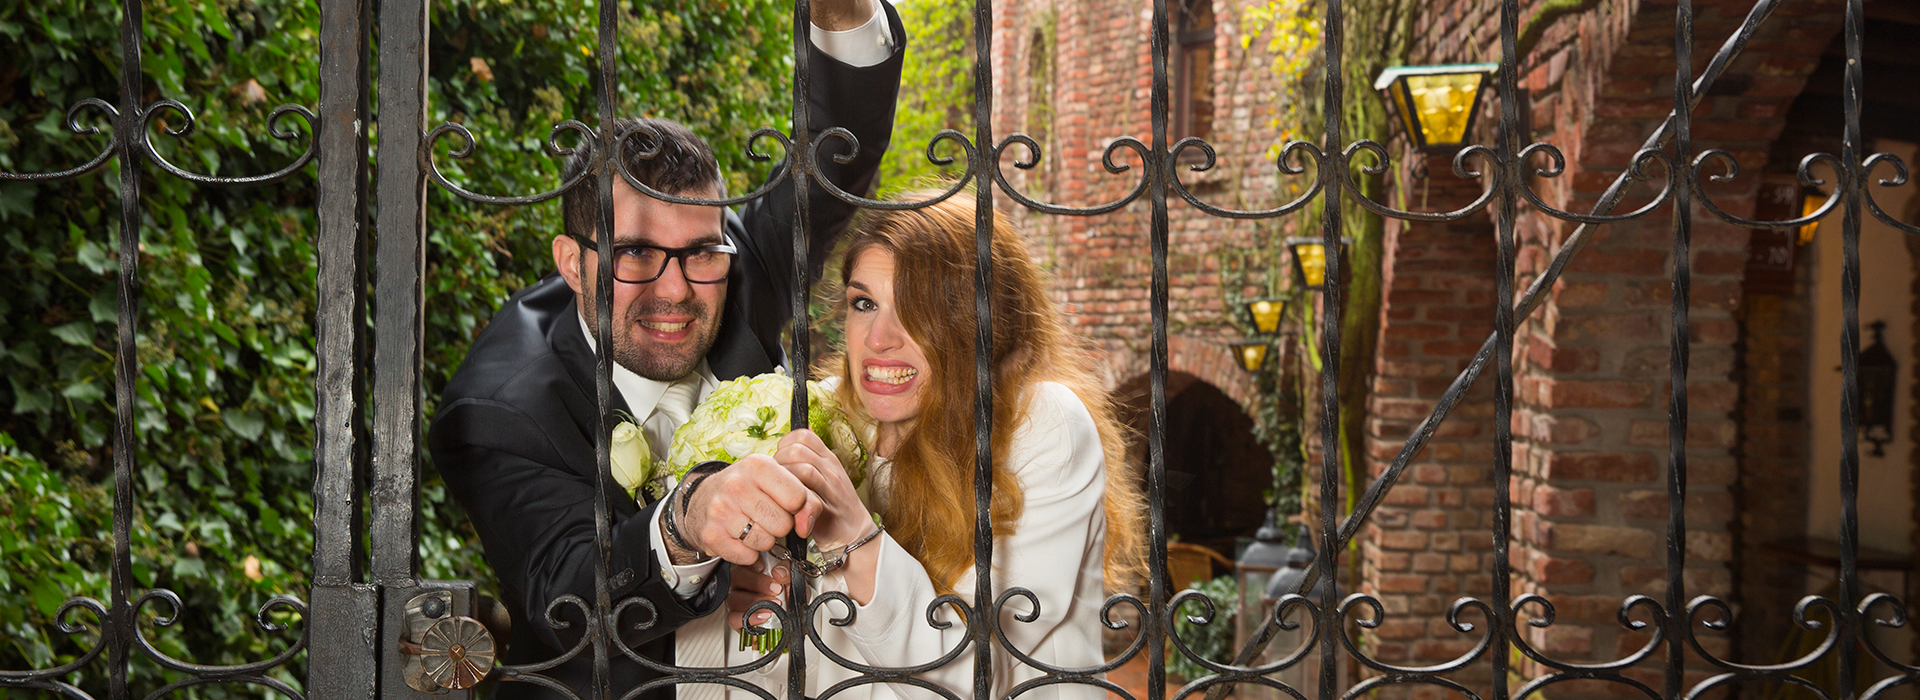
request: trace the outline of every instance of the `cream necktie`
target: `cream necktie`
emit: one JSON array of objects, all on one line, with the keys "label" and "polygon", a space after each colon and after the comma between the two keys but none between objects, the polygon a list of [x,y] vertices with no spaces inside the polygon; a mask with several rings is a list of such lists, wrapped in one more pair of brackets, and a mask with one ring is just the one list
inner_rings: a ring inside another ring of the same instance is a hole
[{"label": "cream necktie", "polygon": [[663,393],[643,425],[651,449],[656,460],[667,460],[674,431],[688,420],[695,406],[695,401],[702,379],[697,372],[672,383]]}]

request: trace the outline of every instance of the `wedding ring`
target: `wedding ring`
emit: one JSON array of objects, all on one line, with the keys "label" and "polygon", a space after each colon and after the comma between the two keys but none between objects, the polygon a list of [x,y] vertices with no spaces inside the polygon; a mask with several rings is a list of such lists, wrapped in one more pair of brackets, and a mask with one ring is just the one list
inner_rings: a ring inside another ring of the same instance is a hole
[{"label": "wedding ring", "polygon": [[743,542],[750,534],[753,528],[753,523],[750,519],[737,536],[737,539]]}]

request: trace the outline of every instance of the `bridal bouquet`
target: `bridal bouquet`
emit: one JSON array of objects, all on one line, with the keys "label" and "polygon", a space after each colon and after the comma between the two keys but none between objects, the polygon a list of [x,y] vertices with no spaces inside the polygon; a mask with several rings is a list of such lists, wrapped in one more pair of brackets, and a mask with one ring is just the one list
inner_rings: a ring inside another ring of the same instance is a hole
[{"label": "bridal bouquet", "polygon": [[[676,479],[683,478],[692,467],[710,460],[733,462],[752,454],[772,455],[780,439],[790,431],[793,379],[778,372],[724,381],[695,408],[688,421],[675,431],[669,450],[668,468]],[[808,381],[808,425],[837,457],[857,487],[863,482],[868,456],[833,393],[814,381]]]},{"label": "bridal bouquet", "polygon": [[[782,437],[790,432],[793,378],[779,372],[724,381],[695,408],[690,417],[673,435],[667,466],[676,481],[685,477],[692,467],[710,460],[733,462],[752,454],[772,455]],[[863,484],[869,451],[859,440],[833,393],[814,381],[808,381],[808,424],[840,461],[856,488]],[[750,635],[744,628],[739,635],[739,649],[753,648],[763,653],[778,647],[783,634],[776,628],[763,635]],[[763,570],[770,571],[776,562],[763,555]]]}]

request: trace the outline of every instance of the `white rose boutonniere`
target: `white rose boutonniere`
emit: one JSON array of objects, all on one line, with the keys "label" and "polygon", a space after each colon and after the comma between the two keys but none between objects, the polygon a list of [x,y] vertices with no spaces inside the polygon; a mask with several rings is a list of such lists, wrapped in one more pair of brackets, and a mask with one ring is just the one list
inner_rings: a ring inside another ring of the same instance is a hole
[{"label": "white rose boutonniere", "polygon": [[638,498],[638,489],[643,485],[649,485],[653,481],[654,461],[648,441],[643,431],[633,421],[621,421],[613,430],[610,442],[610,458],[612,474],[616,481],[631,497]]}]

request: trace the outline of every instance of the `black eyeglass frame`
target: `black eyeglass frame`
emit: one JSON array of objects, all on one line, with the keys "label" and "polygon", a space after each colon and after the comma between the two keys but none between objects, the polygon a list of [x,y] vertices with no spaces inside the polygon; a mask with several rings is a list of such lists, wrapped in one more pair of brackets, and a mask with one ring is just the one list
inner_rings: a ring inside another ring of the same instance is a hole
[{"label": "black eyeglass frame", "polygon": [[[653,282],[663,276],[668,265],[676,259],[680,260],[683,276],[690,284],[717,284],[726,281],[726,274],[715,280],[695,280],[688,274],[684,256],[697,252],[717,252],[737,257],[738,251],[736,246],[724,242],[722,243],[673,248],[643,244],[616,246],[612,251],[617,260],[621,251],[632,249],[651,249],[661,251],[664,255],[660,266],[652,276],[642,280],[629,280],[619,278],[616,265],[616,281],[632,284],[644,284]],[[591,239],[577,235],[569,235],[587,249],[599,252],[597,244]],[[727,267],[731,268],[731,258]]]}]

